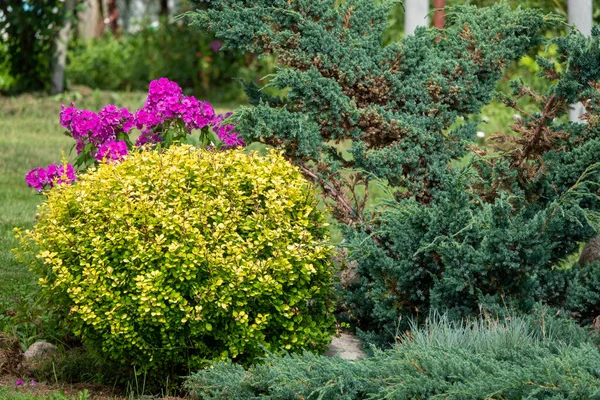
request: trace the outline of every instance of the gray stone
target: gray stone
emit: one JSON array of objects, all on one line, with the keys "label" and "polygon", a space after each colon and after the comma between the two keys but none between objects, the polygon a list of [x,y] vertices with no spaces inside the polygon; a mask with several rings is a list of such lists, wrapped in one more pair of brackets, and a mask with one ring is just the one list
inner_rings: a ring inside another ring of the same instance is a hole
[{"label": "gray stone", "polygon": [[360,342],[354,335],[347,333],[341,333],[339,337],[334,337],[332,341],[328,346],[328,350],[325,354],[326,356],[331,357],[337,354],[342,358],[348,360],[356,360],[361,358],[365,356],[365,352],[360,349]]},{"label": "gray stone", "polygon": [[46,342],[40,341],[32,344],[27,350],[24,354],[24,359],[29,360],[46,356],[51,356],[57,352],[57,347],[53,344]]},{"label": "gray stone", "polygon": [[589,241],[585,246],[583,250],[579,259],[579,263],[582,267],[589,263],[595,262],[596,261],[600,261],[600,236],[596,236],[596,237]]},{"label": "gray stone", "polygon": [[355,261],[348,261],[348,250],[345,248],[341,248],[333,255],[332,260],[335,266],[338,271],[337,275],[340,280],[342,288],[346,288],[350,286],[354,285],[360,282],[360,277],[357,271],[358,263]]}]

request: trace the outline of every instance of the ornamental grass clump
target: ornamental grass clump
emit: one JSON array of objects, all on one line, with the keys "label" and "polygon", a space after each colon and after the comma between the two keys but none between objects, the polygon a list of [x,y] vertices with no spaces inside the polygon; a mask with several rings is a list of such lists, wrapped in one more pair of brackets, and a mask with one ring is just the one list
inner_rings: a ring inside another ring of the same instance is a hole
[{"label": "ornamental grass clump", "polygon": [[16,255],[40,275],[41,294],[47,298],[48,306],[62,312],[72,331],[88,345],[96,348],[109,358],[148,371],[168,371],[180,374],[201,366],[208,360],[231,358],[242,363],[250,363],[265,351],[311,349],[320,350],[329,342],[334,322],[330,302],[332,275],[327,225],[310,186],[297,169],[274,150],[263,156],[238,150],[223,151],[200,149],[185,145],[154,151],[134,150],[120,162],[102,164],[79,176],[76,184],[56,186],[47,192],[47,199],[40,207],[34,230],[17,232],[22,244]]}]

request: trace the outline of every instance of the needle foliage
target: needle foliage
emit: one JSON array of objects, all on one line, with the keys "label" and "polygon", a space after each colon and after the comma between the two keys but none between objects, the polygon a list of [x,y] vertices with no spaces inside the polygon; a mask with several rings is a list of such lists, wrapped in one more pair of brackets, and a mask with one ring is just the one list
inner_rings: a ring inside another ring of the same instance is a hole
[{"label": "needle foliage", "polygon": [[[595,28],[590,39],[573,30],[551,42],[557,47],[557,62],[539,58],[540,76],[548,81],[548,91],[539,94],[519,80],[513,84],[514,96],[497,96],[520,115],[509,135],[494,135],[485,148],[475,144],[476,120],[472,117],[495,96],[494,87],[508,64],[544,41],[540,29],[558,19],[531,9],[511,8],[503,2],[482,10],[469,5],[450,8],[445,30],[418,29],[415,34],[388,45],[382,45],[387,18],[393,3],[370,0],[250,0],[195,0],[206,8],[188,15],[193,25],[215,33],[229,47],[278,56],[280,67],[264,86],[287,90],[287,95],[278,99],[250,83],[246,89],[253,106],[236,112],[237,127],[247,141],[257,141],[283,149],[287,157],[321,188],[334,216],[347,227],[345,237],[351,260],[356,263],[357,279],[344,287],[345,307],[357,326],[383,342],[392,339],[399,315],[421,317],[434,308],[458,317],[511,308],[528,312],[538,300],[561,306],[584,302],[567,299],[567,293],[584,293],[568,287],[583,282],[591,289],[586,273],[578,281],[556,267],[580,248],[578,243],[591,238],[599,228],[600,81],[600,29]],[[365,208],[369,182],[385,182],[393,199],[372,212]],[[584,124],[567,122],[569,103],[585,102]],[[520,106],[523,96],[536,104],[537,110],[531,113]],[[349,144],[349,156],[339,152],[340,143]]]}]

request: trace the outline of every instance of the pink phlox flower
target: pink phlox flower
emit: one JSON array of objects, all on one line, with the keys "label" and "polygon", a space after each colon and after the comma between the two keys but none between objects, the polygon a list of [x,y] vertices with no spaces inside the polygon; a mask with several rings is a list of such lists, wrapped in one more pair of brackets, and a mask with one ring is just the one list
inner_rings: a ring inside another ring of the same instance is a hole
[{"label": "pink phlox flower", "polygon": [[60,184],[66,183],[68,184],[73,182],[77,179],[76,178],[75,172],[73,166],[69,164],[66,165],[66,171],[65,168],[62,164],[58,166],[55,179],[58,178],[57,183]]},{"label": "pink phlox flower", "polygon": [[62,164],[58,165],[50,165],[46,168],[34,168],[27,173],[25,179],[27,184],[31,187],[41,192],[47,187],[53,187],[55,183],[59,184],[75,182],[76,178],[75,172],[73,166],[69,164],[66,165],[66,169]]},{"label": "pink phlox flower", "polygon": [[167,121],[176,120],[181,119],[184,123],[186,128],[189,133],[195,129],[201,129],[214,123],[215,114],[209,103],[198,101],[194,96],[187,96],[183,94],[181,88],[174,82],[170,81],[166,78],[161,78],[150,83],[148,97],[144,107],[136,112],[135,123],[138,129],[152,130]]},{"label": "pink phlox flower", "polygon": [[45,168],[34,168],[27,173],[25,177],[26,183],[31,187],[39,191],[39,192],[43,191],[44,187],[48,182],[48,177]]},{"label": "pink phlox flower", "polygon": [[233,124],[224,122],[234,113],[228,112],[224,114],[215,115],[213,119],[213,130],[217,135],[219,139],[223,144],[223,148],[232,148],[246,145],[245,144],[244,141],[240,135],[235,131],[235,127]]},{"label": "pink phlox flower", "polygon": [[127,145],[125,141],[110,141],[112,142],[107,142],[100,146],[98,150],[95,155],[95,159],[99,161],[105,160],[106,162],[111,163],[120,160],[125,157],[128,153]]},{"label": "pink phlox flower", "polygon": [[245,145],[243,139],[234,131],[235,127],[229,124],[225,124],[221,125],[218,125],[213,128],[214,131],[217,135],[223,144],[225,148],[232,148],[241,146]]},{"label": "pink phlox flower", "polygon": [[65,128],[69,129],[69,127],[74,115],[76,115],[79,110],[78,109],[74,107],[74,103],[71,103],[71,106],[67,107],[65,107],[63,103],[63,105],[61,105],[61,112],[59,118],[59,124]]},{"label": "pink phlox flower", "polygon": [[22,379],[18,379],[15,383],[16,386],[20,386],[24,384],[24,381]]},{"label": "pink phlox flower", "polygon": [[221,49],[222,45],[222,42],[219,40],[215,40],[211,42],[210,45],[211,50],[216,53],[217,52]]},{"label": "pink phlox flower", "polygon": [[100,111],[99,116],[102,122],[103,129],[109,131],[104,134],[107,136],[116,136],[120,131],[127,132],[134,126],[134,116],[125,108],[120,108],[120,109],[113,105],[108,105]]},{"label": "pink phlox flower", "polygon": [[178,97],[182,94],[182,90],[177,83],[173,82],[166,78],[160,78],[160,79],[151,81],[149,85],[149,89],[148,96],[145,106],[147,108],[153,108],[159,102],[169,97]]},{"label": "pink phlox flower", "polygon": [[159,136],[159,135],[148,129],[147,129],[142,132],[142,133],[138,138],[135,144],[136,148],[137,147],[141,146],[145,144],[150,144],[159,143],[163,141],[163,138]]},{"label": "pink phlox flower", "polygon": [[82,110],[75,108],[73,102],[70,107],[62,107],[60,118],[60,124],[68,130],[76,141],[76,149],[79,154],[85,148],[86,144],[91,143],[97,148],[106,142],[115,140],[118,133],[123,132],[128,132],[134,126],[135,120],[133,115],[125,108],[120,109],[112,104],[105,107],[97,114],[88,110]]},{"label": "pink phlox flower", "polygon": [[143,108],[135,112],[135,123],[137,128],[141,130],[144,126],[148,127],[152,127],[160,124],[164,121],[157,117],[155,113],[149,110]]}]

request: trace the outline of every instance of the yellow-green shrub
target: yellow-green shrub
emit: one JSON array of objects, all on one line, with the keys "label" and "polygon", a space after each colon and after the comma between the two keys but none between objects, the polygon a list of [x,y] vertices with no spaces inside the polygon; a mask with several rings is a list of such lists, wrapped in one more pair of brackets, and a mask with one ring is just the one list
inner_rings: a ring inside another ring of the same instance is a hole
[{"label": "yellow-green shrub", "polygon": [[49,302],[67,313],[73,332],[111,358],[143,367],[162,368],[167,365],[199,367],[208,359],[232,358],[249,363],[267,349],[321,349],[329,341],[333,324],[330,300],[332,275],[327,227],[311,188],[298,171],[278,153],[272,151],[265,157],[236,150],[223,152],[201,150],[187,146],[176,146],[162,151],[135,152],[120,164],[103,165],[79,177],[77,184],[60,186],[49,191],[47,201],[40,206],[37,223],[32,231],[18,232],[22,243],[16,254],[42,276],[39,283]]}]

